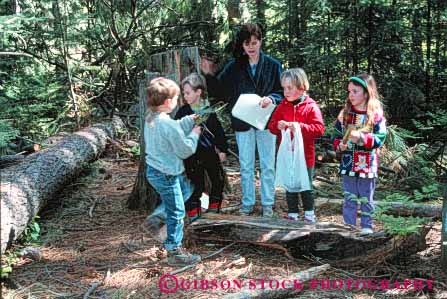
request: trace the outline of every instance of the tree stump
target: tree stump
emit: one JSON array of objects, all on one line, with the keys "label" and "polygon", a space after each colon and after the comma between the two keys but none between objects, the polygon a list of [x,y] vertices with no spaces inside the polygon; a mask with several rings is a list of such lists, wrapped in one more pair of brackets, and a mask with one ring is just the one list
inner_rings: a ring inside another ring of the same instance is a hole
[{"label": "tree stump", "polygon": [[149,211],[147,212],[153,211],[159,202],[159,195],[149,183],[146,178],[145,147],[145,143],[143,131],[144,129],[145,116],[147,108],[147,94],[146,90],[148,82],[154,78],[161,75],[158,73],[148,73],[145,80],[139,81],[139,118],[140,138],[139,142],[140,146],[140,154],[138,174],[131,193],[127,201],[127,205],[129,209],[136,210]]}]

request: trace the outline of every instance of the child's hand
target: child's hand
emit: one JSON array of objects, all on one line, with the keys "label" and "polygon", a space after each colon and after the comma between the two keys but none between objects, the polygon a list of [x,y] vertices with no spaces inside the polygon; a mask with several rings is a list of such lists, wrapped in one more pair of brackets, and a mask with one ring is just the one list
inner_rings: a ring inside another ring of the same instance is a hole
[{"label": "child's hand", "polygon": [[192,114],[191,116],[195,123],[197,125],[201,124],[204,120],[201,115],[196,114]]},{"label": "child's hand", "polygon": [[196,126],[192,129],[192,133],[193,132],[199,135],[201,134],[202,128],[200,126]]},{"label": "child's hand", "polygon": [[219,152],[218,155],[221,162],[224,162],[226,159],[226,153],[223,152]]},{"label": "child's hand", "polygon": [[355,144],[359,143],[359,142],[361,138],[361,132],[360,132],[356,130],[352,130],[350,134],[350,137],[351,141]]},{"label": "child's hand", "polygon": [[219,157],[219,160],[222,162],[226,160],[226,153],[222,152],[216,147],[215,146],[215,151],[216,151]]},{"label": "child's hand", "polygon": [[261,108],[265,108],[272,104],[273,102],[271,98],[267,97],[263,97],[260,102],[260,104]]},{"label": "child's hand", "polygon": [[288,122],[287,122],[283,120],[282,120],[278,122],[278,129],[281,130],[285,129],[288,125]]},{"label": "child's hand", "polygon": [[288,123],[290,131],[294,133],[296,130],[295,126],[294,125],[295,123],[298,127],[300,125],[299,122],[291,122],[289,123]]}]

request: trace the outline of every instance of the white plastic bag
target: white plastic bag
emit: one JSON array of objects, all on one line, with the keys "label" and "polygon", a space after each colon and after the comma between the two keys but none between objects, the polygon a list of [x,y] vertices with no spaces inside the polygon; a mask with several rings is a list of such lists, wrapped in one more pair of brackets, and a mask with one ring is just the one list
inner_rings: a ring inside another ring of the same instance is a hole
[{"label": "white plastic bag", "polygon": [[300,192],[311,189],[304,152],[304,148],[301,130],[299,124],[294,123],[295,130],[293,139],[292,141],[290,129],[284,130],[281,131],[282,137],[277,156],[276,169],[275,186],[283,188],[290,192]]}]

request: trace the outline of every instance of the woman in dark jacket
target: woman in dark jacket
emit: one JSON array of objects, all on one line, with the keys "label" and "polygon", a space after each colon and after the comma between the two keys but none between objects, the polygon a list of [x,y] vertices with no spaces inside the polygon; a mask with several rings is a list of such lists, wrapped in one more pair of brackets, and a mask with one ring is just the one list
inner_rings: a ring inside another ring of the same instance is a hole
[{"label": "woman in dark jacket", "polygon": [[[225,99],[229,104],[230,111],[241,94],[258,94],[261,98],[260,105],[264,108],[272,104],[278,104],[283,97],[280,81],[280,76],[282,72],[282,67],[279,61],[261,52],[262,38],[262,30],[257,24],[244,24],[238,34],[235,43],[234,59],[227,63],[223,69],[218,74],[214,75],[214,65],[206,59],[202,59],[201,67],[207,81],[209,96]],[[275,151],[276,137],[267,130],[260,130],[243,121],[232,116],[231,121],[232,127],[235,132],[238,147],[242,188],[242,206],[240,213],[247,216],[252,213],[255,202],[255,149],[257,148],[260,161],[261,175],[261,201],[263,209],[263,216],[269,217],[273,215],[273,210],[275,190],[274,184],[275,176]]]}]

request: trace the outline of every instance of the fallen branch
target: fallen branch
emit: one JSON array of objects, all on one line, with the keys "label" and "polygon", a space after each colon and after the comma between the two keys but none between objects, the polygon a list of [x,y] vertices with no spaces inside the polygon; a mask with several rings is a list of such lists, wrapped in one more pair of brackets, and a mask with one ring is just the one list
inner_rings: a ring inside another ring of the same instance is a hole
[{"label": "fallen branch", "polygon": [[[221,253],[221,252],[237,243],[234,242],[222,248],[217,251],[213,252],[210,254],[209,254],[202,259],[202,261],[210,258]],[[193,268],[198,264],[192,264],[194,265],[189,265],[171,272],[169,273],[172,275],[174,275],[185,271],[191,268]]]},{"label": "fallen branch", "polygon": [[94,282],[90,287],[85,294],[84,293],[83,299],[88,299],[89,297],[96,289],[97,288],[101,285],[102,285],[103,282]]},{"label": "fallen branch", "polygon": [[99,199],[95,198],[92,205],[89,210],[89,214],[88,212],[90,218],[93,218],[93,212],[96,206],[97,200]]}]

